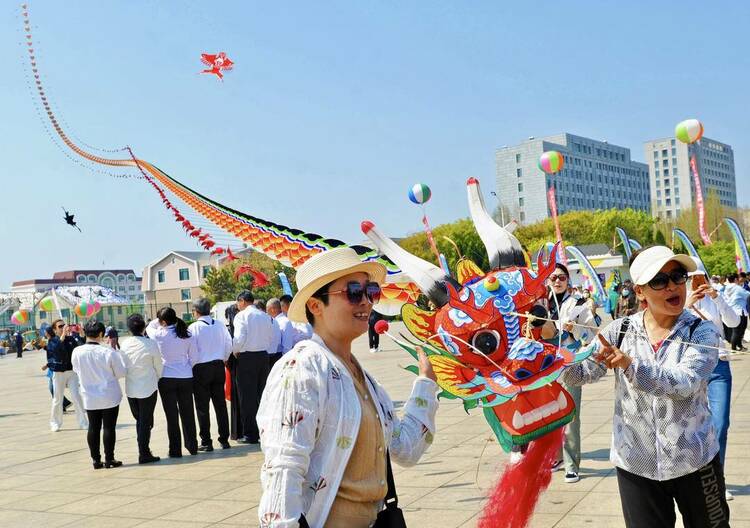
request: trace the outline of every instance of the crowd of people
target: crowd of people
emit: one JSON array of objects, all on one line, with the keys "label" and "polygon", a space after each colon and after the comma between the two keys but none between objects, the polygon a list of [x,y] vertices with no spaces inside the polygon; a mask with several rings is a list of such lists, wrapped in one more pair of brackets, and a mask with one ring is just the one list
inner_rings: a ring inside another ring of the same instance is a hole
[{"label": "crowd of people", "polygon": [[[208,407],[213,405],[221,448],[230,448],[229,437],[247,445],[261,442],[266,461],[261,470],[263,492],[258,516],[279,526],[370,526],[383,512],[384,498],[395,493],[390,458],[404,465],[416,464],[434,438],[438,386],[429,361],[419,349],[419,375],[399,418],[385,390],[364,370],[350,349],[354,339],[370,330],[369,349],[377,352],[379,344],[373,333],[372,305],[378,301],[385,270],[379,263],[362,263],[352,249],[340,248],[314,256],[297,271],[298,296],[259,302],[246,290],[226,312],[227,326],[213,319],[206,299],[193,302],[195,321],[188,327],[171,308],[163,308],[148,325],[139,314],[127,319],[131,336],[119,345],[118,337],[94,319],[85,325],[85,342],[61,320],[50,326],[47,350],[53,400],[50,423],[53,432],[61,428],[65,389],[69,390],[79,425],[88,429],[88,441],[94,468],[121,466],[115,455],[115,431],[121,395],[118,379],[125,377],[128,402],[136,422],[140,464],[160,460],[150,452],[149,443],[158,392],[167,422],[170,457],[181,457],[183,445],[191,455],[213,450]],[[572,287],[568,267],[558,264],[547,280],[549,296],[542,338],[567,344],[587,359],[564,370],[561,381],[579,409],[573,421],[566,426],[565,441],[551,470],[565,469],[565,482],[578,483],[581,458],[581,387],[613,372],[615,387],[611,459],[615,465],[626,526],[675,526],[674,503],[678,504],[685,527],[728,526],[730,494],[724,483],[731,391],[730,352],[744,350],[742,338],[747,324],[750,290],[745,274],[708,278],[697,260],[657,245],[635,253],[629,263],[630,278],[618,286],[614,320],[603,328],[590,293]],[[231,392],[231,412],[227,412],[225,390]],[[510,459],[524,456],[521,448]]]},{"label": "crowd of people", "polygon": [[[171,307],[162,307],[148,324],[140,313],[131,315],[126,322],[131,336],[120,341],[117,330],[92,319],[82,328],[59,319],[47,327],[46,364],[41,368],[48,373],[51,396],[50,431],[55,432],[61,430],[64,412],[72,405],[80,428],[88,430],[87,439],[94,469],[119,467],[122,463],[115,458],[116,428],[120,404],[123,396],[119,380],[125,378],[125,392],[131,412],[135,420],[140,465],[161,460],[151,452],[150,443],[156,405],[159,398],[166,418],[170,459],[183,457],[183,448],[191,455],[213,451],[210,418],[211,405],[217,422],[218,444],[224,449],[231,448],[230,438],[244,444],[258,444],[260,435],[255,418],[271,365],[298,342],[313,336],[310,325],[290,322],[286,315],[292,300],[289,295],[263,303],[255,300],[251,292],[243,291],[238,295],[236,304],[227,309],[228,326],[212,318],[209,300],[201,297],[192,303],[194,321],[188,326]],[[231,424],[226,402],[227,386],[231,395]],[[67,389],[70,401],[64,396]],[[103,443],[104,459],[100,452]]]}]

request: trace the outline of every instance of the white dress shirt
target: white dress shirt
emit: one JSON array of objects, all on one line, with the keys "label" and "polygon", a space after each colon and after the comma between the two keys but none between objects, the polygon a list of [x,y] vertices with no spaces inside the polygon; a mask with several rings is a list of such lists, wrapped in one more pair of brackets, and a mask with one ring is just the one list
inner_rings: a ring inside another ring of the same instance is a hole
[{"label": "white dress shirt", "polygon": [[285,313],[281,312],[274,318],[279,327],[281,335],[281,340],[277,352],[286,353],[292,349],[296,343],[296,334],[295,329]]},{"label": "white dress shirt", "polygon": [[189,326],[189,332],[195,339],[197,350],[197,359],[194,364],[206,363],[217,360],[225,361],[230,357],[232,346],[232,339],[225,325],[219,321],[217,321],[209,315],[199,317],[197,321],[193,323]]},{"label": "white dress shirt", "polygon": [[282,352],[282,333],[277,321],[272,317],[272,339],[271,344],[269,347],[269,354],[278,353]]},{"label": "white dress shirt", "polygon": [[735,312],[739,316],[747,315],[747,305],[748,297],[750,297],[750,292],[748,292],[736,283],[727,283],[722,293],[727,303]]},{"label": "white dress shirt", "polygon": [[273,338],[273,319],[267,314],[250,305],[236,315],[234,321],[234,335],[232,348],[233,352],[252,352],[265,351],[271,353],[275,352],[269,348],[271,347]]},{"label": "white dress shirt", "polygon": [[162,373],[162,377],[167,378],[193,378],[192,367],[197,362],[197,348],[195,343],[195,339],[192,335],[184,339],[177,337],[174,326],[162,327],[157,319],[155,319],[146,327],[147,335],[157,343],[162,359],[164,367]]},{"label": "white dress shirt", "polygon": [[117,351],[109,347],[95,343],[87,343],[75,348],[72,357],[73,371],[78,375],[81,394],[85,410],[92,410],[107,409],[119,406],[122,398],[122,394],[118,378],[124,377],[127,372],[127,367],[122,355]]},{"label": "white dress shirt", "polygon": [[162,358],[157,344],[154,340],[141,336],[133,336],[122,341],[120,351],[124,358],[127,366],[126,387],[126,395],[131,398],[146,398],[150,396],[157,390],[158,382],[163,370]]}]

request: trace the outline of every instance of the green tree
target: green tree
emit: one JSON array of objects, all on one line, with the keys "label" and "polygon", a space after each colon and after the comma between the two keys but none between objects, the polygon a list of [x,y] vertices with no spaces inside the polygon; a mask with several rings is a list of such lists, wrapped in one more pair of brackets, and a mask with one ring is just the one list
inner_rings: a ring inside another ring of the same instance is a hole
[{"label": "green tree", "polygon": [[733,242],[725,241],[718,241],[709,246],[697,246],[696,248],[709,274],[714,275],[724,275],[737,272],[735,261],[735,251]]},{"label": "green tree", "polygon": [[[266,300],[272,297],[282,296],[283,292],[277,273],[283,271],[293,285],[296,274],[294,269],[285,266],[258,252],[254,252],[248,256],[238,260],[226,263],[219,268],[211,269],[201,289],[212,304],[222,301],[234,301],[239,292],[245,289],[251,290],[256,298]],[[250,266],[254,269],[265,274],[269,281],[269,285],[259,288],[254,286],[254,279],[251,273],[245,273],[235,277],[236,271],[242,266]]]}]

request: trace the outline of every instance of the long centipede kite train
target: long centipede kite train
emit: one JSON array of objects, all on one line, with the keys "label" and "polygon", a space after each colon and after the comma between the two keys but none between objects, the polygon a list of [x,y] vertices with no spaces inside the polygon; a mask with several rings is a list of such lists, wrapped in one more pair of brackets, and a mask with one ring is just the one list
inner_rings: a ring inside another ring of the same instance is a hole
[{"label": "long centipede kite train", "polygon": [[[562,427],[573,419],[577,410],[571,397],[557,381],[564,369],[585,359],[587,352],[578,351],[580,344],[565,345],[543,341],[531,314],[544,318],[545,280],[555,267],[555,249],[548,263],[539,260],[536,273],[528,267],[520,243],[510,232],[495,223],[485,209],[478,181],[472,178],[467,183],[470,215],[488,253],[491,270],[485,273],[469,259],[459,261],[455,279],[436,266],[406,252],[378,230],[372,222],[362,222],[362,229],[376,247],[352,246],[364,261],[378,260],[388,268],[389,284],[383,289],[387,303],[380,309],[388,314],[398,307],[413,338],[397,339],[398,344],[416,358],[416,346],[421,344],[434,368],[442,397],[463,399],[466,410],[480,407],[499,444],[507,451],[516,446],[530,446],[522,461],[508,466],[492,493],[479,524],[484,528],[523,528],[529,522],[539,495],[550,482],[550,465],[562,440]],[[211,253],[232,255],[230,248],[217,247],[211,230],[198,227],[176,207],[169,196],[178,199],[213,226],[287,266],[297,267],[316,253],[344,245],[344,242],[260,219],[221,204],[184,185],[148,161],[138,159],[128,147],[126,159],[114,159],[97,156],[78,146],[66,133],[51,108],[40,78],[26,4],[22,10],[34,88],[57,137],[78,156],[100,166],[135,168],[154,189],[185,231]],[[436,309],[432,311],[420,309],[414,303],[420,291],[430,298]],[[423,429],[424,442],[431,443],[433,434]],[[273,527],[272,514],[265,526]]]}]

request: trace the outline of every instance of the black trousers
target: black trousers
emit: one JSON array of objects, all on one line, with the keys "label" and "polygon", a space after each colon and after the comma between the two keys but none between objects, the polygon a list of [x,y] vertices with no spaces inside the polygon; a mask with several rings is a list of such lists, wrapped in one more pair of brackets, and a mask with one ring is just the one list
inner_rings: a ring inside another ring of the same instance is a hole
[{"label": "black trousers", "polygon": [[224,362],[219,360],[198,364],[193,367],[193,387],[195,399],[195,405],[199,428],[199,433],[202,445],[212,445],[210,430],[210,417],[209,404],[212,402],[218,425],[218,439],[220,443],[227,443],[229,436],[229,421],[224,391],[225,379],[225,371]]},{"label": "black trousers", "polygon": [[731,336],[729,340],[731,344],[733,350],[740,350],[742,347],[742,339],[747,328],[748,322],[748,318],[746,315],[742,315],[740,319],[740,324],[736,327],[731,330]]},{"label": "black trousers", "polygon": [[267,352],[244,352],[239,354],[236,371],[237,389],[243,433],[250,441],[255,442],[259,441],[259,433],[256,420],[256,416],[269,371],[269,357]]},{"label": "black trousers", "polygon": [[282,358],[283,354],[284,353],[278,352],[277,353],[269,354],[269,372],[273,367],[278,360]]},{"label": "black trousers", "polygon": [[676,521],[674,502],[676,502],[681,514],[685,528],[705,528],[710,527],[729,528],[729,508],[725,499],[725,484],[722,466],[718,454],[711,462],[699,470],[675,479],[664,481],[656,481],[630,473],[617,467],[618,484],[625,521],[627,528],[674,528]]},{"label": "black trousers", "polygon": [[182,455],[181,446],[180,421],[182,426],[182,432],[186,449],[192,454],[197,452],[198,445],[196,435],[196,429],[193,400],[193,378],[161,378],[158,383],[159,392],[166,417],[169,442],[169,456],[178,456]]},{"label": "black trousers", "polygon": [[369,327],[368,330],[369,349],[377,349],[379,346],[379,339],[380,335],[376,332],[373,327]]},{"label": "black trousers", "polygon": [[116,424],[119,411],[119,405],[108,409],[87,410],[89,425],[87,436],[87,441],[90,451],[91,458],[95,462],[101,462],[100,441],[100,437],[102,437],[104,448],[105,460],[110,461],[114,460],[114,451],[116,440]]},{"label": "black trousers", "polygon": [[137,440],[140,458],[151,454],[150,447],[150,439],[154,421],[154,414],[157,398],[157,391],[154,391],[151,395],[145,398],[127,398],[132,414],[136,421]]}]

